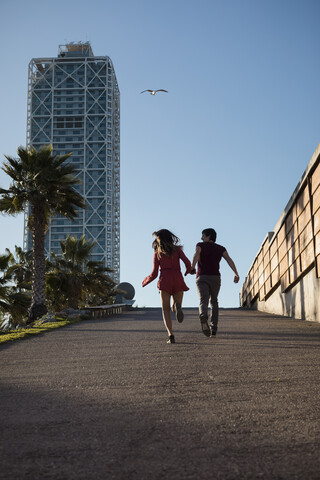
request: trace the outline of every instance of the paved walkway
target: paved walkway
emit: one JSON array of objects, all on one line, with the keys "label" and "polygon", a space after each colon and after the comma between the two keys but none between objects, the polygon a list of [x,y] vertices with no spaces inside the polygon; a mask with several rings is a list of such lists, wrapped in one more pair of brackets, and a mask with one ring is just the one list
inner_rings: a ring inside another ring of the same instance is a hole
[{"label": "paved walkway", "polygon": [[0,478],[8,480],[32,480],[187,479],[320,479],[320,324],[307,322],[236,309],[221,310],[219,333],[215,339],[208,339],[201,333],[195,309],[185,309],[185,321],[175,327],[177,344],[167,345],[160,309],[136,310],[103,320],[87,321],[0,348]]}]

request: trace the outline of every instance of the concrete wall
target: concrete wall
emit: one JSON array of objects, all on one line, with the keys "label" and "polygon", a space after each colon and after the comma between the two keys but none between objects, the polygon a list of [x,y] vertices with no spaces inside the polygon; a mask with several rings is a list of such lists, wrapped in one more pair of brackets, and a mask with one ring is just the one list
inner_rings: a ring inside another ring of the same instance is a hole
[{"label": "concrete wall", "polygon": [[273,231],[267,234],[252,264],[241,290],[241,306],[271,313],[320,322],[320,143]]}]

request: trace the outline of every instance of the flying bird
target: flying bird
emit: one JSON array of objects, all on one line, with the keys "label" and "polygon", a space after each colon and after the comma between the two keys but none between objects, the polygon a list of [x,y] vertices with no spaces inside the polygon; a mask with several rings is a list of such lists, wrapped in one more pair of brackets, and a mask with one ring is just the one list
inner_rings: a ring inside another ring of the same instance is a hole
[{"label": "flying bird", "polygon": [[168,93],[169,92],[163,89],[153,90],[147,89],[149,90],[145,90],[139,93],[149,92],[151,95],[155,95],[158,92],[164,92]]}]

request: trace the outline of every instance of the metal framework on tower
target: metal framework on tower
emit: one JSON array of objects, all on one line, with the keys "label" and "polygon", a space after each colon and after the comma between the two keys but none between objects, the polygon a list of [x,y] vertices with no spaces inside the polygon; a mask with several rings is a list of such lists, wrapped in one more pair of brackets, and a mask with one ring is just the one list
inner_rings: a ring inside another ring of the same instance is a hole
[{"label": "metal framework on tower", "polygon": [[[119,283],[120,265],[120,94],[113,65],[109,57],[94,57],[89,41],[85,43],[79,42],[59,46],[58,58],[40,58],[32,59],[29,64],[28,88],[27,145],[37,148],[45,144],[52,144],[55,154],[73,153],[68,160],[75,166],[77,175],[81,181],[77,188],[85,198],[87,209],[80,211],[75,223],[58,215],[52,219],[46,237],[45,250],[49,258],[51,251],[59,255],[60,249],[60,240],[64,240],[67,234],[77,237],[83,236],[96,242],[93,250],[92,259],[104,262],[106,266],[114,270],[113,279]],[[25,249],[31,249],[31,237],[25,221]]]}]

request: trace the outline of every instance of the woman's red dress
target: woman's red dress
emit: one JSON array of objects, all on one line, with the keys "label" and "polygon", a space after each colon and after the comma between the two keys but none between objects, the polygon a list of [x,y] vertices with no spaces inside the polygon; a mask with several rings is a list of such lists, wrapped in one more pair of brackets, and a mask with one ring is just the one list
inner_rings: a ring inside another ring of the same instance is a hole
[{"label": "woman's red dress", "polygon": [[158,258],[156,252],[153,257],[153,268],[152,273],[143,280],[142,285],[145,286],[157,278],[159,267],[160,269],[160,277],[157,285],[159,289],[172,295],[181,291],[185,291],[189,290],[183,279],[180,267],[180,259],[183,261],[186,267],[186,274],[191,272],[191,263],[184,253],[180,246],[172,256],[165,255],[161,255],[160,260]]}]

